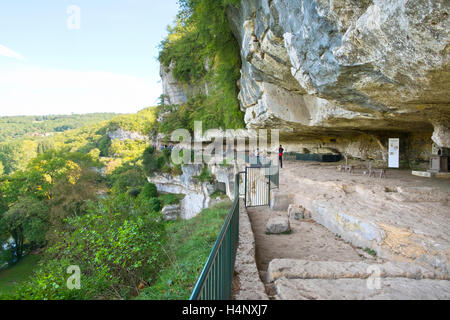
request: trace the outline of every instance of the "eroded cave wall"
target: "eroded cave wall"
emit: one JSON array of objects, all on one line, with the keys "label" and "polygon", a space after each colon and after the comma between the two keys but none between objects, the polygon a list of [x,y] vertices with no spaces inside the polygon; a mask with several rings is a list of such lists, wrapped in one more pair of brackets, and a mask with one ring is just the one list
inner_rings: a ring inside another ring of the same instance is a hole
[{"label": "eroded cave wall", "polygon": [[242,65],[239,96],[247,128],[281,128],[281,141],[294,152],[305,148],[321,153],[333,150],[359,158],[374,158],[384,160],[388,137],[402,137],[402,162],[426,161],[431,152],[432,139],[441,146],[449,147],[450,100],[449,36],[449,1],[388,0],[242,0],[239,8],[230,8],[227,15],[241,48]]},{"label": "eroded cave wall", "polygon": [[[434,0],[241,0],[239,7],[229,7],[227,14],[232,30],[240,46],[242,63],[241,77],[238,83],[241,108],[245,113],[245,122],[248,129],[267,128],[280,129],[280,140],[288,151],[302,152],[303,147],[313,153],[339,153],[362,159],[386,160],[388,138],[401,137],[401,161],[403,165],[425,167],[431,153],[433,140],[440,147],[450,147],[450,108],[449,17],[450,1]],[[182,103],[193,92],[176,84],[169,72],[162,72],[164,92],[172,102]]]}]

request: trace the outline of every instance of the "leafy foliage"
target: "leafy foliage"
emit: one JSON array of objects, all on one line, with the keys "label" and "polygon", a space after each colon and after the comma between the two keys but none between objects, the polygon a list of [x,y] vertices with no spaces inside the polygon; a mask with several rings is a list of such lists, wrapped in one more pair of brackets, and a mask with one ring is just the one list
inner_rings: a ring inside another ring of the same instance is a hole
[{"label": "leafy foliage", "polygon": [[202,170],[199,176],[194,177],[196,178],[201,182],[212,182],[214,179],[208,167],[207,166],[203,166]]},{"label": "leafy foliage", "polygon": [[149,183],[145,185],[140,195],[143,198],[149,199],[150,198],[154,198],[158,197],[158,193],[155,184],[151,183]]},{"label": "leafy foliage", "polygon": [[20,198],[3,216],[0,222],[3,232],[7,232],[12,238],[14,242],[14,256],[17,260],[21,259],[24,253],[24,249],[25,241],[27,241],[34,247],[42,245],[45,243],[45,233],[48,227],[48,214],[47,216],[48,207],[42,202],[34,198],[28,197],[26,198]]},{"label": "leafy foliage", "polygon": [[177,17],[176,27],[168,27],[169,35],[161,44],[159,59],[165,68],[171,67],[175,78],[182,83],[194,85],[196,87],[203,87],[208,85],[208,95],[196,94],[186,103],[178,108],[162,105],[158,113],[165,116],[165,120],[159,125],[158,132],[169,133],[176,129],[181,128],[192,130],[194,121],[203,121],[204,128],[242,128],[244,124],[237,97],[238,90],[236,84],[240,76],[240,64],[239,47],[230,29],[226,14],[226,8],[230,5],[236,5],[239,1],[231,0],[180,0],[181,10]]},{"label": "leafy foliage", "polygon": [[156,120],[156,109],[151,107],[142,110],[135,114],[132,114],[117,116],[110,120],[107,127],[107,131],[113,131],[120,128],[124,130],[133,132],[137,132],[141,134],[148,135],[151,131]]},{"label": "leafy foliage", "polygon": [[24,170],[28,162],[32,159],[37,156],[37,149],[38,145],[33,141],[28,140],[24,140],[19,142],[13,141],[6,142],[4,143],[0,143],[0,162],[2,165],[4,173],[8,174],[13,172],[17,170]]},{"label": "leafy foliage", "polygon": [[184,197],[184,195],[174,194],[161,194],[159,197],[160,201],[162,202],[162,206],[178,204]]},{"label": "leafy foliage", "polygon": [[[72,232],[65,232],[60,238],[65,240],[57,243],[46,251],[45,261],[31,279],[20,287],[18,291],[18,298],[35,299],[78,299],[111,298],[122,299],[136,293],[140,283],[152,281],[158,268],[158,260],[163,242],[164,225],[160,223],[160,218],[158,214],[148,212],[146,216],[125,217],[120,213],[111,213],[107,211],[98,211],[99,207],[93,206],[87,215],[66,219]],[[68,290],[65,285],[67,277],[66,270],[69,265],[78,265],[82,271],[81,290]]]},{"label": "leafy foliage", "polygon": [[137,188],[139,189],[147,183],[144,172],[142,166],[137,165],[128,163],[119,167],[110,174],[108,178],[111,186],[111,193],[114,194],[126,193],[133,188]]},{"label": "leafy foliage", "polygon": [[166,232],[169,237],[165,246],[165,259],[166,263],[157,276],[157,281],[153,283],[150,287],[144,289],[137,299],[164,300],[183,300],[188,299],[202,270],[204,265],[220,231],[221,227],[230,207],[230,201],[225,201],[212,208],[203,210],[201,214],[191,220],[186,221],[180,220],[168,224]]}]

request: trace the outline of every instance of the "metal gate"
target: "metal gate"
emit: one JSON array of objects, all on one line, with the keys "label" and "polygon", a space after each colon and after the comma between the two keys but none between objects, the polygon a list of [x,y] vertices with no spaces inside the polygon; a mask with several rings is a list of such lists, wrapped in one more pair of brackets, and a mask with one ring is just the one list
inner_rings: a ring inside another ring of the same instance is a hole
[{"label": "metal gate", "polygon": [[271,161],[267,165],[251,165],[246,167],[245,171],[239,172],[239,196],[244,198],[244,203],[246,207],[270,206],[271,197],[271,190],[279,188],[279,166],[273,166]]},{"label": "metal gate", "polygon": [[267,206],[270,205],[270,188],[269,181],[266,175],[266,168],[262,167],[246,167],[245,174],[245,187],[246,191],[245,196],[245,203],[247,207]]}]

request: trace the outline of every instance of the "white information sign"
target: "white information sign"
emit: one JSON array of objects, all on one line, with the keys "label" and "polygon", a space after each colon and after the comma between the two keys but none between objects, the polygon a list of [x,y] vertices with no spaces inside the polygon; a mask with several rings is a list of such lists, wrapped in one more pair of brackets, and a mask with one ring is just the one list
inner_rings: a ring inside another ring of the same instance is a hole
[{"label": "white information sign", "polygon": [[400,143],[400,139],[396,138],[393,138],[389,139],[389,159],[388,164],[389,168],[399,168],[399,159]]}]

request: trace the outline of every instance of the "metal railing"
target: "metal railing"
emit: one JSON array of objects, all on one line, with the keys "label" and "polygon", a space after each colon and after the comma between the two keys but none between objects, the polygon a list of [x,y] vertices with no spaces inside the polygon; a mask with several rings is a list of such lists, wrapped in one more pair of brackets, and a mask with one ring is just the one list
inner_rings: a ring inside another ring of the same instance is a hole
[{"label": "metal railing", "polygon": [[232,283],[237,250],[239,239],[239,174],[235,175],[234,201],[229,213],[225,220],[224,224],[206,263],[194,289],[189,300],[231,300],[232,288]]}]

